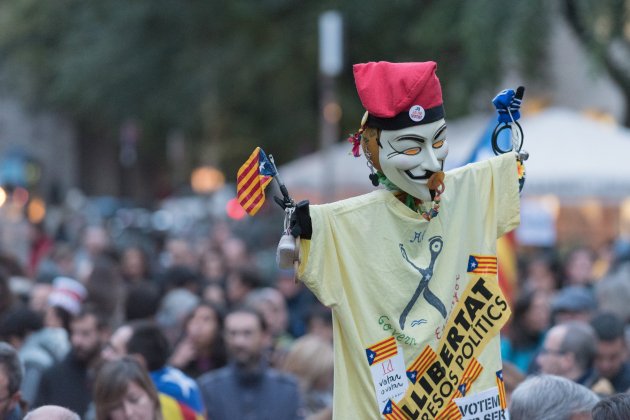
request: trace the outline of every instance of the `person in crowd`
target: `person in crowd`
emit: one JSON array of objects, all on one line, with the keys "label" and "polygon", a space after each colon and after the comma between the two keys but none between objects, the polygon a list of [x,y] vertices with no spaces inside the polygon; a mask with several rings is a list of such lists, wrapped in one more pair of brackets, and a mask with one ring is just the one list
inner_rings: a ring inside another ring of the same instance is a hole
[{"label": "person in crowd", "polygon": [[46,405],[29,412],[24,418],[24,420],[81,420],[80,416],[74,412],[64,407],[53,405]]},{"label": "person in crowd", "polygon": [[261,277],[256,269],[250,266],[243,266],[229,272],[226,279],[226,295],[229,307],[233,308],[241,306],[245,304],[245,299],[250,292],[264,285]]},{"label": "person in crowd", "polygon": [[44,322],[45,326],[50,327],[60,327],[65,329],[70,336],[70,325],[72,318],[80,312],[83,303],[87,296],[87,290],[83,284],[72,278],[68,277],[56,277],[53,282],[53,288],[49,296],[45,313]]},{"label": "person in crowd", "polygon": [[32,310],[38,313],[43,317],[45,315],[46,309],[48,305],[48,299],[53,289],[52,283],[49,283],[37,281],[32,285],[31,289],[30,296],[27,306]]},{"label": "person in crowd", "polygon": [[157,323],[166,336],[170,344],[174,345],[180,336],[186,321],[200,302],[199,296],[187,289],[183,288],[175,288],[166,293],[160,302],[160,306],[155,317]]},{"label": "person in crowd", "polygon": [[630,302],[630,283],[627,278],[630,278],[630,271],[627,273],[613,273],[606,276],[602,280],[595,284],[594,291],[596,298],[599,311],[613,313],[621,319],[625,323],[630,323],[630,305],[627,304]]},{"label": "person in crowd", "polygon": [[111,239],[109,233],[106,228],[100,225],[90,225],[85,227],[81,239],[81,243],[74,256],[77,278],[84,282],[88,278],[91,273],[97,259],[107,252],[111,245]]},{"label": "person in crowd", "polygon": [[223,337],[223,316],[219,307],[209,302],[201,302],[193,311],[185,326],[184,334],[176,346],[169,360],[170,365],[180,369],[189,376],[195,378],[208,371],[222,367],[228,362]]},{"label": "person in crowd", "polygon": [[549,253],[542,253],[542,252],[532,256],[525,264],[523,287],[524,287],[546,292],[550,296],[558,290],[560,285],[557,265],[554,257]]},{"label": "person in crowd", "polygon": [[151,269],[148,256],[144,250],[139,246],[128,246],[121,251],[120,266],[121,274],[124,280],[128,284],[136,284],[151,281]]},{"label": "person in crowd", "polygon": [[38,270],[40,262],[50,253],[53,247],[54,243],[53,239],[47,234],[44,223],[33,223],[29,225],[29,253],[28,258],[27,273],[30,278],[34,278]]},{"label": "person in crowd", "polygon": [[205,410],[198,385],[195,381],[180,370],[167,364],[170,353],[170,346],[164,334],[155,323],[148,321],[137,321],[120,327],[114,332],[102,353],[103,359],[108,361],[117,360],[128,355],[138,358],[149,372],[150,376],[158,391],[173,398],[180,408],[180,414],[187,419],[193,419],[204,416]]},{"label": "person in crowd", "polygon": [[595,382],[596,376],[592,368],[596,350],[595,345],[595,334],[591,326],[581,322],[569,322],[552,327],[547,334],[537,358],[541,373],[561,376],[590,388]]},{"label": "person in crowd", "polygon": [[295,341],[284,361],[282,370],[296,376],[299,382],[301,394],[304,399],[304,414],[308,416],[319,415],[332,409],[332,397],[334,352],[331,342],[315,335],[304,335]]},{"label": "person in crowd", "polygon": [[564,260],[563,269],[563,285],[569,285],[590,287],[593,283],[593,269],[595,258],[594,253],[588,248],[584,246],[579,246],[574,248],[569,252]]},{"label": "person in crowd", "polygon": [[164,268],[168,269],[172,267],[184,267],[194,271],[198,265],[198,256],[190,242],[183,238],[175,237],[167,239],[162,257],[162,264]]},{"label": "person in crowd", "polygon": [[166,292],[173,290],[187,290],[197,295],[200,291],[201,285],[201,279],[197,271],[190,267],[185,265],[175,265],[168,268],[163,274],[161,281],[163,290]]},{"label": "person in crowd", "polygon": [[625,392],[630,388],[630,364],[628,361],[628,354],[625,336],[625,327],[623,322],[615,315],[611,313],[598,313],[591,321],[591,325],[595,332],[597,338],[596,343],[596,353],[594,361],[594,366],[597,373],[602,377],[608,380],[616,393]]},{"label": "person in crowd", "polygon": [[0,419],[7,420],[18,420],[22,418],[22,414],[25,408],[25,404],[21,398],[20,388],[23,374],[21,364],[16,350],[9,344],[5,342],[0,342]]},{"label": "person in crowd", "polygon": [[284,359],[292,344],[294,339],[287,331],[289,319],[286,303],[283,296],[276,288],[268,287],[252,290],[246,297],[245,302],[246,306],[251,307],[259,311],[265,319],[270,337],[270,342],[268,359],[272,366],[279,368],[282,364]]},{"label": "person in crowd", "polygon": [[14,305],[15,297],[11,291],[9,281],[9,277],[5,270],[0,269],[0,315],[10,310]]},{"label": "person in crowd", "polygon": [[267,365],[264,355],[270,339],[264,317],[254,309],[242,307],[232,310],[225,318],[225,336],[230,362],[226,367],[202,375],[198,381],[208,412],[208,417],[214,420],[251,419],[258,418],[259,413],[265,413],[266,417],[278,420],[290,420],[302,418],[302,405],[298,383],[294,377],[271,368]]},{"label": "person in crowd", "polygon": [[546,292],[535,289],[529,289],[521,292],[514,303],[512,310],[513,311],[512,322],[508,331],[501,339],[501,352],[503,361],[512,362],[522,373],[532,373],[535,369],[534,360],[543,343],[544,335],[550,325],[550,307],[549,298]]},{"label": "person in crowd", "polygon": [[333,326],[332,313],[331,309],[318,302],[315,302],[308,311],[306,322],[306,333],[316,335],[332,343],[333,341]]},{"label": "person in crowd", "polygon": [[[170,415],[162,410],[161,399],[147,371],[137,359],[128,356],[117,360],[107,362],[99,370],[96,376],[94,388],[94,400],[96,415],[96,420],[146,420],[179,419],[177,411]],[[168,406],[166,401],[164,409]]]},{"label": "person in crowd", "polygon": [[48,283],[57,277],[76,277],[76,268],[75,253],[71,246],[65,242],[56,242],[48,255],[40,262],[36,276],[38,282]]},{"label": "person in crowd", "polygon": [[620,393],[602,399],[592,408],[592,420],[625,420],[630,419],[630,394],[624,393]]},{"label": "person in crowd", "polygon": [[226,294],[224,286],[220,283],[212,282],[206,282],[202,287],[201,298],[205,301],[210,302],[221,308],[225,309],[228,307]]},{"label": "person in crowd", "polygon": [[224,260],[220,251],[215,249],[210,249],[202,254],[200,264],[200,272],[206,282],[213,284],[224,284],[226,279],[227,271]]},{"label": "person in crowd", "polygon": [[161,303],[161,297],[159,289],[156,285],[148,282],[143,282],[134,284],[128,286],[126,295],[124,312],[126,322],[144,319],[155,319]]},{"label": "person in crowd", "polygon": [[118,325],[123,322],[124,314],[124,307],[125,285],[113,261],[105,256],[102,256],[94,261],[92,270],[85,283],[87,294],[86,303],[90,303],[94,307],[100,312],[109,314],[110,320],[113,325]]},{"label": "person in crowd", "polygon": [[530,377],[520,384],[512,393],[509,406],[510,420],[541,420],[545,419],[564,420],[585,420],[590,419],[591,411],[599,399],[596,394],[585,387],[563,377],[552,375],[541,375]]},{"label": "person in crowd", "polygon": [[291,336],[297,338],[306,333],[306,321],[311,307],[318,302],[313,294],[301,281],[295,282],[295,274],[294,270],[279,270],[275,286],[281,292],[285,299],[289,314],[289,322],[288,331]]},{"label": "person in crowd", "polygon": [[47,369],[64,358],[70,349],[70,343],[66,330],[62,328],[43,327],[41,316],[37,313],[27,308],[18,308],[4,315],[0,320],[0,339],[8,342],[17,350],[24,369],[24,374],[21,387],[22,397],[28,404],[33,404],[42,374]]},{"label": "person in crowd", "polygon": [[71,350],[63,360],[53,365],[43,373],[40,381],[34,407],[50,404],[64,406],[82,415],[86,413],[88,407],[92,400],[91,391],[93,375],[94,370],[100,360],[100,353],[103,346],[108,340],[110,333],[109,320],[102,314],[96,311],[86,304],[71,322]]},{"label": "person in crowd", "polygon": [[558,324],[570,321],[579,321],[588,323],[597,309],[597,304],[593,292],[584,286],[567,286],[559,291],[553,298],[551,302],[552,318],[553,324]]}]

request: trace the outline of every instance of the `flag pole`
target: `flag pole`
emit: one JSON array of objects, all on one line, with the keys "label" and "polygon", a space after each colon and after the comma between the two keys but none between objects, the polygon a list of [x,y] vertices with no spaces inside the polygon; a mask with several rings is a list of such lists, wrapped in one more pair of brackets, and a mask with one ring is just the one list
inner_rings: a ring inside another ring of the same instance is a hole
[{"label": "flag pole", "polygon": [[279,177],[279,173],[273,157],[270,153],[268,156],[270,161],[274,168],[276,175],[273,177],[277,184],[283,196],[283,200],[278,197],[274,196],[274,200],[283,208],[291,207],[295,207],[295,203],[290,196],[286,187]]}]

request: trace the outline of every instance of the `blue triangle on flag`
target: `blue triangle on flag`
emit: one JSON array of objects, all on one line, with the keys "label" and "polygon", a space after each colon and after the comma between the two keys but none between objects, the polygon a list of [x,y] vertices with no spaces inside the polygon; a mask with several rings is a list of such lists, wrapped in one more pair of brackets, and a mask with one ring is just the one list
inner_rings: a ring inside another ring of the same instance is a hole
[{"label": "blue triangle on flag", "polygon": [[376,357],[376,352],[373,351],[369,349],[366,349],[366,354],[368,362],[370,366],[372,365]]},{"label": "blue triangle on flag", "polygon": [[416,383],[417,379],[417,371],[413,370],[415,371],[407,371],[406,374],[409,380],[414,384]]},{"label": "blue triangle on flag", "polygon": [[392,412],[392,401],[390,400],[388,400],[382,413],[383,414],[391,414]]},{"label": "blue triangle on flag", "polygon": [[471,272],[478,267],[478,263],[476,259],[473,255],[470,255],[469,258],[468,263],[467,272]]},{"label": "blue triangle on flag", "polygon": [[458,389],[462,396],[465,396],[466,394],[466,384],[464,383],[459,386]]}]

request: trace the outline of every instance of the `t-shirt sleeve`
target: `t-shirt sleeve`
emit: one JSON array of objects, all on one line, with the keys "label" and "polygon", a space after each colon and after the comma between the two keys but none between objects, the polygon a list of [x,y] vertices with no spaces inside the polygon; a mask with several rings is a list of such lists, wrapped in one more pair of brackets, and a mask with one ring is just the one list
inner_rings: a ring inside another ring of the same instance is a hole
[{"label": "t-shirt sleeve", "polygon": [[337,238],[334,232],[333,213],[330,205],[312,205],[310,209],[313,231],[311,240],[300,239],[300,262],[298,272],[298,277],[315,295],[323,304],[330,307],[339,302],[342,291],[339,275],[340,266],[339,255],[337,251],[337,242],[343,238]]},{"label": "t-shirt sleeve", "polygon": [[494,158],[489,159],[492,175],[494,194],[493,193],[494,206],[496,210],[497,226],[497,238],[514,229],[520,224],[520,204],[517,162],[515,153],[508,153]]}]

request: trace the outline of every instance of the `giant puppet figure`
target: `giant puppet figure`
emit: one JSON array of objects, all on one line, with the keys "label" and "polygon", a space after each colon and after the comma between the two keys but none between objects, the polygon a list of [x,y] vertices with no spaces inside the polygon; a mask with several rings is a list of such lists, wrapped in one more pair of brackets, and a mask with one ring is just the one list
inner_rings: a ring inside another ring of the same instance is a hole
[{"label": "giant puppet figure", "polygon": [[499,331],[511,314],[497,282],[496,240],[519,224],[519,172],[521,156],[514,151],[444,173],[443,168],[449,149],[441,89],[434,62],[402,63],[372,62],[353,66],[356,88],[366,112],[359,131],[353,136],[355,157],[361,148],[373,172],[369,179],[386,187],[361,196],[322,205],[299,204],[292,216],[292,234],[299,237],[298,276],[333,313],[335,358],[334,419],[455,419],[475,413],[479,418],[503,418],[506,408],[499,343]]}]

